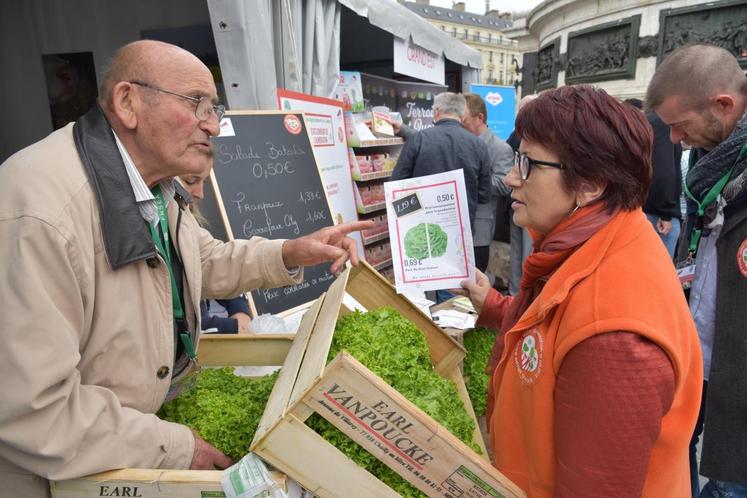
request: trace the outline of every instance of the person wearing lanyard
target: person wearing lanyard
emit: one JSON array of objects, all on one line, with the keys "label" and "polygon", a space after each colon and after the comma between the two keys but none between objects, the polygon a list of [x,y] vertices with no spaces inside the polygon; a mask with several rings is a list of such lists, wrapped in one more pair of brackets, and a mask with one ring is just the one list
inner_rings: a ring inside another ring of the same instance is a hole
[{"label": "person wearing lanyard", "polygon": [[[704,367],[704,382],[701,412],[690,449],[692,497],[747,497],[747,376],[744,367],[747,358],[747,239],[747,80],[734,55],[722,48],[704,44],[692,44],[680,48],[670,54],[657,69],[647,89],[646,105],[671,127],[670,137],[673,143],[682,142],[705,150],[706,154],[690,165],[685,184],[687,196],[697,207],[694,225],[691,231],[686,264],[695,265],[689,304],[700,338]],[[702,430],[703,436],[700,473],[710,479],[700,492],[695,445]]]},{"label": "person wearing lanyard", "polygon": [[[220,306],[224,308],[227,316],[222,316],[211,314],[211,306],[212,300],[204,299],[200,301],[201,324],[203,333],[246,333],[250,332],[249,325],[251,320],[249,304],[246,296],[242,294],[234,298],[214,300]],[[211,226],[209,221],[204,217],[199,207],[204,198],[205,183],[209,177],[212,168],[209,168],[199,174],[182,175],[178,179],[191,196],[189,208],[201,227],[211,230]],[[214,237],[223,239],[224,235],[217,235],[212,231]]]},{"label": "person wearing lanyard", "polygon": [[339,272],[349,259],[355,265],[358,260],[349,231],[371,228],[370,221],[328,227],[294,240],[267,240],[260,237],[226,243],[215,240],[195,221],[187,206],[189,195],[173,178],[203,172],[212,162],[211,137],[218,135],[224,108],[218,101],[212,72],[190,52],[166,43],[142,39],[119,49],[104,76],[97,105],[78,120],[10,157],[0,168],[0,259],[6,263],[0,293],[0,483],[17,498],[50,496],[49,480],[65,480],[117,468],[210,469],[227,467],[229,459],[185,426],[160,420],[154,414],[192,371],[200,326],[199,303],[201,297],[233,295],[258,287],[278,287],[302,282],[304,266],[331,262],[330,272]]}]

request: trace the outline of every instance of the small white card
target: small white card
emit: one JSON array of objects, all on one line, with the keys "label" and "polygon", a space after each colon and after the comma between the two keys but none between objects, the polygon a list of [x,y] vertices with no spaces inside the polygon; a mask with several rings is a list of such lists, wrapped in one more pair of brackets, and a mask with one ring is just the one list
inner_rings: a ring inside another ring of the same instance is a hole
[{"label": "small white card", "polygon": [[444,173],[385,183],[385,195],[396,287],[398,293],[416,290],[423,291],[459,288],[462,280],[468,279],[475,280],[473,244],[463,171],[460,169]]}]

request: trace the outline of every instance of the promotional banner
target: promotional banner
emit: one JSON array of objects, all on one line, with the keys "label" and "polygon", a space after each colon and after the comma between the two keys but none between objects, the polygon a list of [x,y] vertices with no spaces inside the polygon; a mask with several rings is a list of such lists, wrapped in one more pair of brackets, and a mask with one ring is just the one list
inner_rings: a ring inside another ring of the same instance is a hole
[{"label": "promotional banner", "polygon": [[396,181],[391,181],[384,184],[394,272],[397,292],[401,293],[414,290],[422,291],[458,288],[463,279],[475,279],[473,247],[463,170],[459,169],[443,173]]},{"label": "promotional banner", "polygon": [[423,80],[438,84],[443,85],[445,80],[445,59],[443,54],[436,54],[425,49],[413,43],[410,38],[404,39],[393,37],[393,66],[394,72],[417,78]]},{"label": "promotional banner", "polygon": [[495,135],[505,141],[514,129],[516,102],[516,95],[514,87],[509,87],[489,85],[483,85],[471,84],[471,92],[480,95],[485,102],[487,110],[487,125]]},{"label": "promotional banner", "polygon": [[[311,141],[333,215],[335,224],[358,220],[349,161],[348,146],[346,137],[342,103],[334,100],[278,89],[277,92],[279,109],[284,110],[298,110],[304,113]],[[365,254],[359,231],[349,234],[356,242],[359,254]],[[360,89],[358,95],[362,98]]]}]

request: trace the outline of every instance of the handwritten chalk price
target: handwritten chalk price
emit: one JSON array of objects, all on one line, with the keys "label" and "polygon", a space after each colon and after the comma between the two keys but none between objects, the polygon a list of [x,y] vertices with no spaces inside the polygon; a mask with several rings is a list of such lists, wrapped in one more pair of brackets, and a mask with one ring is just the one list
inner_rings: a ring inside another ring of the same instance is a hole
[{"label": "handwritten chalk price", "polygon": [[397,217],[399,217],[416,212],[422,208],[417,193],[414,193],[392,201],[392,206]]}]

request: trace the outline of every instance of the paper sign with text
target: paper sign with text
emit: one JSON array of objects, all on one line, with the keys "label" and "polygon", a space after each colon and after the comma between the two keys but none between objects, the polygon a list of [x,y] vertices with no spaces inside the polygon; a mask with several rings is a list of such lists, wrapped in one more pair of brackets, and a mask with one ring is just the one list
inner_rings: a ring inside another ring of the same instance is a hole
[{"label": "paper sign with text", "polygon": [[384,183],[396,287],[398,293],[414,290],[422,291],[458,288],[463,279],[475,279],[473,244],[463,171],[460,169],[444,173]]}]

